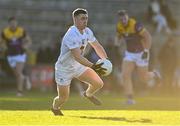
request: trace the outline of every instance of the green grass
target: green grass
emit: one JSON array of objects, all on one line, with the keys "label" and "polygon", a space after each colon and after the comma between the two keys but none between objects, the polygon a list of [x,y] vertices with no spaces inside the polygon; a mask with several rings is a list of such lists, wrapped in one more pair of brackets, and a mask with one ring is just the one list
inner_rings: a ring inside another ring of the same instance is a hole
[{"label": "green grass", "polygon": [[0,92],[0,125],[11,125],[15,126],[24,125],[39,125],[44,126],[49,125],[56,126],[54,125],[67,126],[75,126],[79,125],[94,126],[98,125],[106,126],[110,125],[113,126],[117,125],[118,126],[145,126],[143,125],[150,126],[171,126],[173,125],[180,126],[180,95],[155,95],[137,96],[136,100],[138,101],[136,105],[129,106],[122,104],[123,100],[122,95],[118,96],[117,94],[113,94],[107,95],[99,94],[99,96],[103,102],[103,106],[95,106],[85,99],[75,94],[71,94],[69,101],[64,105],[63,112],[66,116],[60,117],[53,116],[49,109],[51,105],[52,100],[55,95],[54,93],[45,93],[35,92],[27,93],[25,97],[19,98],[15,97],[13,92]]}]

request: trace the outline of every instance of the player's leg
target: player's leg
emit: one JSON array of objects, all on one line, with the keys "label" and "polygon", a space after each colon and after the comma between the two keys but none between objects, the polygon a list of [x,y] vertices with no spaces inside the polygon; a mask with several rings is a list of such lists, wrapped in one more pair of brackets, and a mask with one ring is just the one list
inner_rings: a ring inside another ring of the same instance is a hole
[{"label": "player's leg", "polygon": [[31,69],[31,65],[30,65],[26,63],[25,62],[24,71],[23,69],[24,75],[24,81],[25,87],[28,91],[29,90],[32,88],[32,84],[30,79]]},{"label": "player's leg", "polygon": [[134,101],[133,98],[133,90],[132,77],[132,73],[135,68],[135,63],[131,61],[123,60],[122,67],[122,82],[124,90],[125,95],[127,98],[127,103],[130,104],[132,103],[132,105]]},{"label": "player's leg", "polygon": [[84,94],[85,98],[86,97],[92,102],[96,105],[100,105],[101,103],[94,95],[98,90],[102,88],[104,84],[102,80],[95,71],[90,68],[86,69],[84,73],[83,73],[78,77],[76,78],[83,82],[89,85],[88,86],[88,87]]},{"label": "player's leg", "polygon": [[151,71],[147,70],[149,69],[148,65],[149,67],[149,57],[146,59],[142,59],[142,54],[144,53],[139,53],[136,57],[136,62],[138,74],[141,80],[147,83],[147,84],[151,82],[153,80],[154,80],[156,85],[161,85],[161,77],[160,73],[156,70]]},{"label": "player's leg", "polygon": [[16,78],[17,83],[17,87],[18,93],[17,91],[17,96],[22,96],[23,90],[24,74],[23,76],[24,63],[22,62],[17,62],[15,67],[12,68]]},{"label": "player's leg", "polygon": [[137,63],[137,68],[138,74],[140,78],[142,81],[148,83],[146,84],[150,83],[150,81],[154,80],[156,85],[156,86],[160,86],[162,82],[160,81],[162,81],[161,76],[159,72],[155,70],[153,71],[149,71],[148,68],[148,63],[144,63],[142,62],[140,63],[141,62]]},{"label": "player's leg", "polygon": [[62,116],[64,114],[61,111],[62,105],[68,100],[70,91],[70,86],[73,76],[72,71],[68,72],[70,71],[62,71],[60,70],[64,67],[61,68],[61,66],[55,66],[55,79],[57,86],[58,97],[57,95],[53,100],[53,102],[51,110],[54,114],[54,115],[58,115]]},{"label": "player's leg", "polygon": [[23,71],[26,59],[26,54],[21,54],[23,55],[10,56],[6,57],[8,58],[8,62],[14,73],[16,78],[17,83],[17,87],[18,93],[17,91],[17,96],[22,96],[23,88],[24,78]]},{"label": "player's leg", "polygon": [[54,114],[55,115],[63,115],[63,114],[60,109],[61,109],[62,105],[68,100],[69,96],[70,89],[70,85],[63,85],[57,84],[57,88],[58,96],[55,97],[53,101],[52,111]]},{"label": "player's leg", "polygon": [[141,80],[141,81],[146,82],[147,82],[153,79],[155,75],[154,72],[149,72],[148,70],[148,66],[137,66],[137,71],[139,76]]}]

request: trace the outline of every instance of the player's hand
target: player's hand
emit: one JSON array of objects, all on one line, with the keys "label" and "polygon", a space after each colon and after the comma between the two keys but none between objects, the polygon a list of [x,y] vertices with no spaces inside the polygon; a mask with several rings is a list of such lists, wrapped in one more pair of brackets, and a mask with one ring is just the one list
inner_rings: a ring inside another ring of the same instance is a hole
[{"label": "player's hand", "polygon": [[101,64],[93,64],[91,68],[99,75],[101,76],[105,74],[106,69],[104,68],[102,68],[103,63],[99,63]]},{"label": "player's hand", "polygon": [[149,57],[149,51],[148,50],[144,50],[142,55],[141,58],[144,59],[148,59]]}]

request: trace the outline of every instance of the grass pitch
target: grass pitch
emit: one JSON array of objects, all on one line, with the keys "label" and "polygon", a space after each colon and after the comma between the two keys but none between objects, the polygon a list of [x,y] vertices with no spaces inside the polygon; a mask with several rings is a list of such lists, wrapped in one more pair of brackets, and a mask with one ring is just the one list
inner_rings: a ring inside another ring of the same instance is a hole
[{"label": "grass pitch", "polygon": [[137,99],[137,104],[129,106],[122,104],[123,100],[122,96],[118,96],[117,94],[106,95],[100,94],[99,96],[103,102],[103,106],[95,106],[88,101],[84,98],[76,94],[71,94],[69,101],[64,105],[63,112],[65,116],[61,117],[54,116],[49,110],[51,105],[52,100],[55,95],[54,93],[43,93],[35,92],[27,93],[25,97],[17,98],[14,93],[0,92],[0,125],[15,126],[27,125],[28,126],[32,125],[51,126],[83,126],[81,125],[90,126],[150,126],[180,126],[180,95],[169,95],[163,96],[155,95],[141,96],[137,96],[136,101]]}]

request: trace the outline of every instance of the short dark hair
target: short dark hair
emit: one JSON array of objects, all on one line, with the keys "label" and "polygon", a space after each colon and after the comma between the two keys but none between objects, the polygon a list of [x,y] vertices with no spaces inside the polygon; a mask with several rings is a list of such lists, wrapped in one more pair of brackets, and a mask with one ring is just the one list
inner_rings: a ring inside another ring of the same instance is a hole
[{"label": "short dark hair", "polygon": [[124,16],[128,14],[126,10],[119,10],[118,13],[119,16]]},{"label": "short dark hair", "polygon": [[75,17],[79,15],[80,14],[88,14],[87,10],[82,8],[79,8],[75,9],[72,13],[73,17]]},{"label": "short dark hair", "polygon": [[11,16],[13,17],[9,17],[8,22],[10,22],[17,19],[16,18],[15,16]]}]

